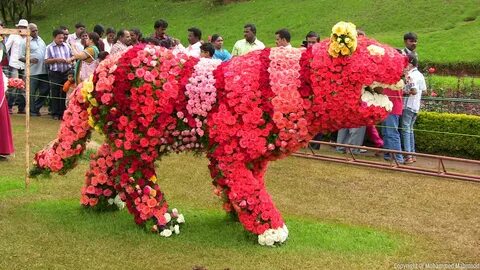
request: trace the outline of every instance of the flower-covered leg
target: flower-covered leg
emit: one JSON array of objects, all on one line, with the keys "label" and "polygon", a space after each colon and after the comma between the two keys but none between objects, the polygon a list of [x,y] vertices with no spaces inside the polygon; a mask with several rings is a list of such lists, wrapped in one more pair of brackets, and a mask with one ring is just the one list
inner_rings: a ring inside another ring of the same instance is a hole
[{"label": "flower-covered leg", "polygon": [[110,146],[105,142],[98,150],[96,154],[92,154],[90,161],[90,168],[86,174],[85,184],[82,188],[81,193],[82,193],[81,202],[84,206],[93,208],[97,210],[115,210],[124,208],[124,204],[117,192],[115,186],[115,181],[111,174],[114,167],[115,162]]},{"label": "flower-covered leg", "polygon": [[167,237],[174,233],[179,234],[179,224],[184,222],[184,217],[176,209],[168,210],[168,205],[166,200],[158,185],[153,162],[146,162],[134,156],[127,156],[119,159],[116,170],[113,174],[120,178],[116,188],[120,190],[120,195],[121,199],[126,202],[126,205],[130,213],[134,215],[134,219],[137,224],[144,227],[148,230],[153,232],[157,232],[161,235]]},{"label": "flower-covered leg", "polygon": [[212,183],[214,187],[214,193],[221,198],[223,203],[222,207],[233,220],[238,220],[237,212],[234,210],[228,195],[229,186],[226,183],[226,179],[225,177],[218,167],[218,162],[214,157],[210,157],[210,162],[209,166],[210,172],[212,179]]},{"label": "flower-covered leg", "polygon": [[239,219],[243,226],[249,231],[257,235],[259,244],[270,246],[283,243],[288,238],[288,232],[280,213],[274,205],[270,196],[266,190],[263,177],[267,167],[268,161],[246,162],[238,161],[236,162],[222,165],[220,161],[219,167],[225,178],[224,182],[227,187],[226,193],[234,210],[236,211]]}]

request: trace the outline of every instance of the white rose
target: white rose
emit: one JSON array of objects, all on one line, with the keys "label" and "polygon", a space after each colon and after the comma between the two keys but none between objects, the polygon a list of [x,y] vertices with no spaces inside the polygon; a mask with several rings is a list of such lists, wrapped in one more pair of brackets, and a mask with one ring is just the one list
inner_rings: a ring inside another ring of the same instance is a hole
[{"label": "white rose", "polygon": [[110,198],[109,200],[108,198],[108,204],[112,205],[114,203],[114,199]]},{"label": "white rose", "polygon": [[171,215],[169,213],[165,213],[164,216],[166,220],[166,224],[167,223],[171,221]]},{"label": "white rose", "polygon": [[125,203],[123,202],[120,202],[116,203],[116,204],[119,209],[120,210],[124,208],[125,207]]},{"label": "white rose", "polygon": [[272,237],[275,242],[281,242],[281,237],[279,232],[278,232],[276,233],[272,236]]},{"label": "white rose", "polygon": [[367,48],[368,50],[370,55],[384,56],[383,55],[385,54],[385,50],[384,48],[371,44],[373,45],[368,46]]},{"label": "white rose", "polygon": [[175,235],[176,233],[177,235],[180,233],[180,229],[179,225],[175,225],[174,228]]},{"label": "white rose", "polygon": [[262,234],[258,236],[258,243],[261,245],[265,245],[265,236],[266,235]]},{"label": "white rose", "polygon": [[177,220],[178,223],[184,223],[185,221],[183,214],[179,214]]},{"label": "white rose", "polygon": [[172,231],[168,229],[164,229],[160,234],[162,236],[166,237],[170,237],[172,235]]},{"label": "white rose", "polygon": [[269,246],[273,246],[275,242],[272,236],[267,236],[265,239],[265,245]]}]

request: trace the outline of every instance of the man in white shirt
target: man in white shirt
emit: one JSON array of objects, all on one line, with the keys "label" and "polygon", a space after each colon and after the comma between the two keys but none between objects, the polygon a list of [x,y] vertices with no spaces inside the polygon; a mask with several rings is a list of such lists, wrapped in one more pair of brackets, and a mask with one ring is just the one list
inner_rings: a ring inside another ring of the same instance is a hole
[{"label": "man in white shirt", "polygon": [[117,41],[112,47],[110,51],[110,54],[114,54],[121,53],[129,49],[131,39],[129,30],[124,29],[120,29],[117,33]]},{"label": "man in white shirt", "polygon": [[70,45],[74,43],[76,46],[78,51],[82,51],[84,50],[84,46],[82,45],[81,40],[82,33],[84,33],[86,29],[84,24],[79,22],[75,26],[75,33],[73,33],[68,36],[68,40],[65,42]]},{"label": "man in white shirt", "polygon": [[[20,49],[22,42],[24,42],[25,38],[17,34],[13,34],[8,37],[6,44],[5,44],[7,51],[11,51],[10,52],[9,66],[11,67],[11,77],[18,78],[20,70],[24,70],[25,66],[24,63],[19,60],[20,56]],[[16,26],[19,29],[27,29],[28,25],[28,21],[22,18]]]},{"label": "man in white shirt", "polygon": [[276,45],[277,47],[281,47],[290,48],[292,47],[290,43],[291,37],[291,36],[288,30],[284,28],[285,29],[281,29],[275,32],[276,40],[275,39]]},{"label": "man in white shirt", "polygon": [[[5,45],[7,51],[10,51],[10,55],[9,64],[11,72],[9,77],[13,78],[17,78],[21,75],[23,75],[23,71],[25,68],[25,64],[20,61],[20,56],[22,43],[24,42],[25,38],[17,34],[13,34],[9,36]],[[8,95],[8,104],[10,113],[12,112],[12,108],[15,103],[18,104],[18,113],[23,114],[25,113],[25,95],[23,91],[16,90],[13,92],[9,88]],[[21,19],[16,26],[19,29],[26,29],[28,26],[28,21],[24,19]]]},{"label": "man in white shirt", "polygon": [[176,44],[173,50],[174,54],[181,53],[183,53],[189,56],[200,58],[201,54],[201,50],[200,48],[202,44],[201,39],[202,33],[200,29],[193,27],[188,29],[188,37],[187,37],[189,44],[189,45],[186,49],[178,40],[174,40]]},{"label": "man in white shirt", "polygon": [[[423,74],[418,71],[418,61],[416,56],[413,52],[408,55],[409,63],[406,69],[406,84],[404,90],[404,107],[401,120],[403,151],[415,153],[415,144],[413,128],[418,113],[420,108],[421,95],[426,91],[426,83]],[[405,156],[405,164],[409,164],[417,161],[413,155],[410,154]]]},{"label": "man in white shirt", "polygon": [[256,28],[254,24],[246,24],[244,27],[244,39],[240,40],[237,41],[234,46],[232,50],[232,56],[240,56],[246,54],[251,51],[257,50],[261,50],[265,48],[265,46],[261,41],[256,38]]}]

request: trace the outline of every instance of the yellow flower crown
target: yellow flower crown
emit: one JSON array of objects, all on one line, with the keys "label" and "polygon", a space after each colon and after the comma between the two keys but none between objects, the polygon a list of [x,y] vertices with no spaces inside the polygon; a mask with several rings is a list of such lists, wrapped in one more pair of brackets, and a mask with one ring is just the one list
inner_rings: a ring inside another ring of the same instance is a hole
[{"label": "yellow flower crown", "polygon": [[332,57],[345,56],[351,55],[355,51],[357,47],[357,32],[356,27],[353,23],[341,21],[334,25],[332,29],[332,33],[330,38],[330,42],[328,52]]}]

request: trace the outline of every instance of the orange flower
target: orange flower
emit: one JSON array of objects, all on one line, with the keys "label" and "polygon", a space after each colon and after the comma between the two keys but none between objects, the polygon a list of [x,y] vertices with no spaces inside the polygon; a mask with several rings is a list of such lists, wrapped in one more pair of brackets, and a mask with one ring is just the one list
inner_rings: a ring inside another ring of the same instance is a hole
[{"label": "orange flower", "polygon": [[152,208],[156,206],[157,204],[157,200],[154,198],[150,198],[149,200],[148,198],[147,205],[151,208]]}]

